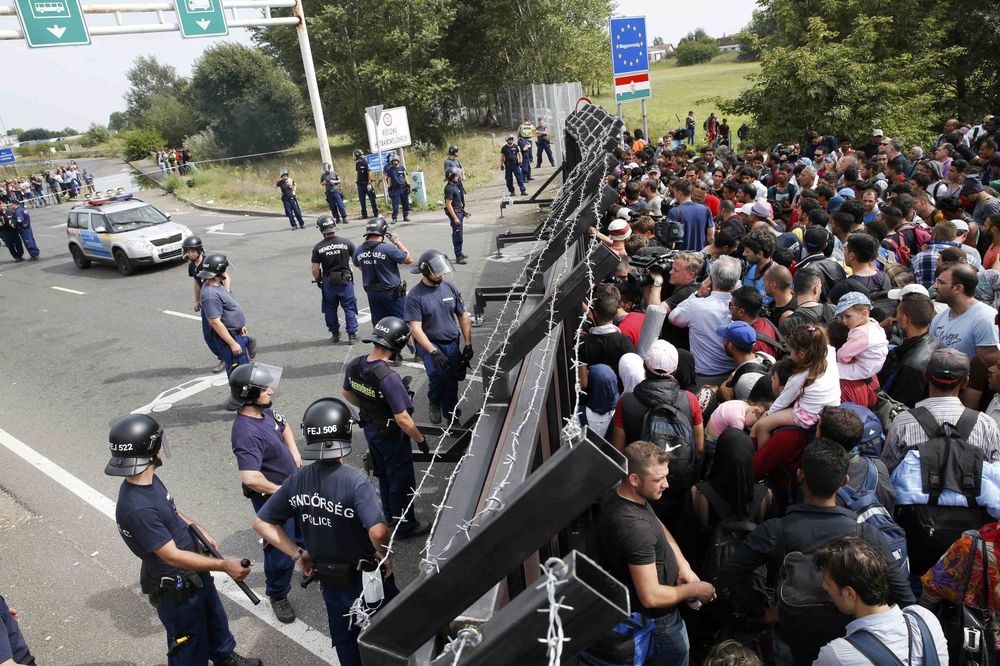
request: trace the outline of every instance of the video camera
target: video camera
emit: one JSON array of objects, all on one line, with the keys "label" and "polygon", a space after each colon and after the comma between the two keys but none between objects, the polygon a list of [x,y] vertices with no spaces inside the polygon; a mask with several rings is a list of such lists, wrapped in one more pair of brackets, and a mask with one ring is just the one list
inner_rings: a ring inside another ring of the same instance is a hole
[{"label": "video camera", "polygon": [[640,274],[640,286],[652,285],[653,280],[651,272],[656,272],[666,277],[671,271],[674,259],[681,251],[658,247],[646,247],[641,249],[630,258],[630,265]]}]

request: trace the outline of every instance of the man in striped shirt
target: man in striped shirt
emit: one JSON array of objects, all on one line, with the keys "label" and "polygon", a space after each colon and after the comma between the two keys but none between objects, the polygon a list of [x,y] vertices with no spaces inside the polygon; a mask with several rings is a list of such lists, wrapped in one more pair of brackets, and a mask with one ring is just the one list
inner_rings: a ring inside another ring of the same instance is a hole
[{"label": "man in striped shirt", "polygon": [[[968,383],[969,373],[969,359],[964,353],[951,349],[941,349],[934,352],[927,364],[926,375],[928,382],[929,397],[916,403],[916,407],[925,407],[938,422],[957,424],[965,409],[958,396]],[[900,414],[891,423],[882,452],[881,458],[891,473],[909,451],[928,441],[929,437],[911,413],[907,411]],[[986,462],[1000,462],[1000,429],[995,421],[984,413],[978,412],[976,424],[969,437],[968,442],[984,451]]]}]

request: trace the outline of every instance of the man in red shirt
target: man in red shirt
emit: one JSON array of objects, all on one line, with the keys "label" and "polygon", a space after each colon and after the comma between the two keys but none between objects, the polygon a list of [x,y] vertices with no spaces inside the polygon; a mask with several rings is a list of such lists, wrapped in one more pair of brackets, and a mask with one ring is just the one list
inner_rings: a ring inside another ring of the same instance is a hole
[{"label": "man in red shirt", "polygon": [[699,180],[693,184],[692,200],[708,207],[714,219],[720,215],[720,208],[721,202],[719,198],[709,192],[708,186],[703,180]]},{"label": "man in red shirt", "polygon": [[760,317],[763,306],[762,296],[756,288],[749,286],[744,286],[732,292],[729,308],[733,321],[742,321],[750,325],[757,334],[758,340],[754,345],[752,351],[760,351],[770,355],[775,358],[781,358],[783,353],[779,346],[780,338],[778,331],[768,319]]}]

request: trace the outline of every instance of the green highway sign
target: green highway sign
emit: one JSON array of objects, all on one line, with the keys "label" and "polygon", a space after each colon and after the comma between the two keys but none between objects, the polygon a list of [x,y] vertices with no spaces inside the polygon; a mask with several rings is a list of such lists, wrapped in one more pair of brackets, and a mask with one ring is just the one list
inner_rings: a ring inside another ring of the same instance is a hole
[{"label": "green highway sign", "polygon": [[84,19],[79,0],[15,0],[17,12],[28,46],[33,48],[57,46],[82,45],[91,44],[90,36]]},{"label": "green highway sign", "polygon": [[174,0],[177,15],[181,33],[184,38],[195,38],[225,36],[229,34],[221,0]]}]

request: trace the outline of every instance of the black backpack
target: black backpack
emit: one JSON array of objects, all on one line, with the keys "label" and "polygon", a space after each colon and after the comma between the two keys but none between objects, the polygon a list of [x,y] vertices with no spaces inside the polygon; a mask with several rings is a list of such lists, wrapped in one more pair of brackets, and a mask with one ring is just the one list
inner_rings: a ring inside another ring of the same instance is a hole
[{"label": "black backpack", "polygon": [[[712,531],[700,572],[701,578],[709,582],[716,581],[723,565],[732,553],[757,526],[755,519],[767,494],[767,486],[760,484],[755,485],[750,510],[749,517],[737,515],[733,507],[721,497],[707,480],[696,484],[697,489],[705,498],[720,519]],[[764,589],[766,585],[766,568],[762,567],[753,573],[756,584],[758,573],[762,573],[760,589]]]},{"label": "black backpack", "polygon": [[[670,454],[669,467],[670,485],[666,494],[676,497],[685,495],[694,483],[695,455],[693,425],[690,417],[672,404],[662,403],[648,409],[644,415],[641,430],[641,439],[653,443]],[[678,394],[683,399],[687,399],[682,389]]]},{"label": "black backpack", "polygon": [[[909,411],[928,435],[929,440],[919,446],[922,492],[928,495],[928,504],[896,505],[896,520],[905,531],[909,548],[910,568],[913,573],[921,574],[931,568],[948,549],[966,530],[977,529],[992,520],[977,500],[981,493],[984,451],[968,443],[969,436],[977,422],[978,413],[966,408],[957,424],[939,423],[926,408],[918,407]],[[968,506],[940,506],[938,502],[941,492],[947,489],[960,493],[966,498]]]}]

